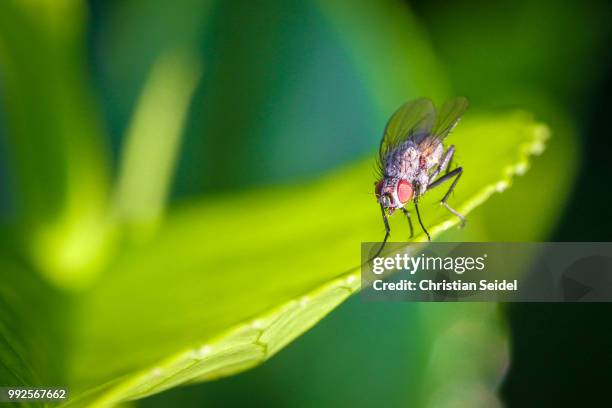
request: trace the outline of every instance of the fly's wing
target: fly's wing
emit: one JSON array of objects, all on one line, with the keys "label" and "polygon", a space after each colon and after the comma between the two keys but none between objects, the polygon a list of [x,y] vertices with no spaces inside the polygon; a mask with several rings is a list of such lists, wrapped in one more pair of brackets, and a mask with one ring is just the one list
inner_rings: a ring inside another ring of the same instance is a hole
[{"label": "fly's wing", "polygon": [[385,128],[384,134],[379,147],[379,156],[378,163],[381,174],[384,169],[387,157],[389,152],[409,138],[429,134],[434,123],[435,117],[435,109],[431,101],[425,97],[407,102],[396,111],[389,120]]},{"label": "fly's wing", "polygon": [[467,99],[464,97],[456,97],[446,102],[442,107],[438,113],[435,122],[432,127],[430,135],[421,142],[419,146],[423,154],[428,154],[434,151],[437,146],[446,138],[456,125],[469,106]]},{"label": "fly's wing", "polygon": [[432,134],[441,141],[451,132],[467,109],[469,104],[465,97],[456,97],[446,102],[438,113],[436,121],[432,129]]}]

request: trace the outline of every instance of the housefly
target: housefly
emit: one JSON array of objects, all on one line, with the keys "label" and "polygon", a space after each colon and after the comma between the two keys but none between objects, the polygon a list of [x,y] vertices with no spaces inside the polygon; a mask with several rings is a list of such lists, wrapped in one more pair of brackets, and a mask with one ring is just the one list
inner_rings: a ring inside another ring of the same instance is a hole
[{"label": "housefly", "polygon": [[457,97],[446,102],[437,113],[431,100],[422,98],[407,102],[394,113],[386,125],[380,144],[377,162],[379,178],[375,185],[375,195],[380,206],[386,233],[381,247],[376,255],[380,254],[390,234],[390,228],[387,218],[397,210],[401,210],[407,218],[410,229],[410,237],[414,236],[410,212],[404,207],[413,200],[418,221],[427,238],[431,240],[430,236],[422,221],[418,205],[419,200],[427,191],[448,181],[453,180],[449,188],[439,203],[460,219],[462,227],[465,223],[465,218],[446,203],[463,172],[463,167],[450,168],[455,149],[454,144],[446,148],[442,143],[456,125],[469,105],[465,97]]}]

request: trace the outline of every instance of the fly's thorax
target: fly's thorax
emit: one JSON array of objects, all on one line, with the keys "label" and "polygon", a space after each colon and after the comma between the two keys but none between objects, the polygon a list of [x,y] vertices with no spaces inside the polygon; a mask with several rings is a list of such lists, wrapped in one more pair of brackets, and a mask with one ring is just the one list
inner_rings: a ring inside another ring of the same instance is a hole
[{"label": "fly's thorax", "polygon": [[389,153],[386,162],[385,174],[395,178],[403,179],[411,181],[414,180],[419,170],[419,161],[420,153],[416,145],[412,140],[409,140],[390,152]]}]

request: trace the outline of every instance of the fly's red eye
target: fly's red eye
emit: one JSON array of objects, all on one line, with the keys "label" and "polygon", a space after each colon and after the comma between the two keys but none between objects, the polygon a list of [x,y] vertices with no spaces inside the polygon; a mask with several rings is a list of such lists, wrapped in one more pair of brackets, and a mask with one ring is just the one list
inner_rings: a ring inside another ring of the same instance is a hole
[{"label": "fly's red eye", "polygon": [[397,196],[401,203],[406,203],[412,198],[413,192],[412,184],[405,180],[400,180],[397,187]]},{"label": "fly's red eye", "polygon": [[376,196],[380,196],[383,184],[383,181],[381,180],[377,182],[375,188],[375,192]]}]

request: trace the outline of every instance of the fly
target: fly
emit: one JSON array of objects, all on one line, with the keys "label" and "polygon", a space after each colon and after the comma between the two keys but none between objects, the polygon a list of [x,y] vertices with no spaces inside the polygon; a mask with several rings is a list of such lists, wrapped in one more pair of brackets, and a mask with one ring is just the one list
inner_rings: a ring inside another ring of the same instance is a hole
[{"label": "fly", "polygon": [[413,200],[418,222],[430,242],[430,236],[422,221],[417,202],[427,191],[448,181],[453,180],[449,188],[439,203],[461,220],[461,226],[465,226],[465,217],[448,205],[447,201],[462,175],[463,168],[459,166],[450,171],[450,166],[455,150],[454,144],[445,149],[443,141],[455,127],[468,106],[468,100],[463,97],[456,97],[446,102],[437,114],[433,104],[428,98],[422,98],[407,102],[394,113],[387,124],[379,148],[378,160],[379,179],[375,184],[375,195],[380,206],[386,233],[381,247],[374,257],[378,256],[384,247],[390,234],[388,219],[396,210],[401,210],[408,219],[411,239],[414,234],[410,212],[404,207]]}]

